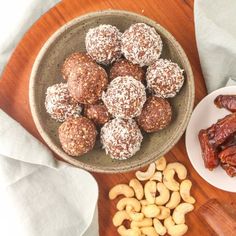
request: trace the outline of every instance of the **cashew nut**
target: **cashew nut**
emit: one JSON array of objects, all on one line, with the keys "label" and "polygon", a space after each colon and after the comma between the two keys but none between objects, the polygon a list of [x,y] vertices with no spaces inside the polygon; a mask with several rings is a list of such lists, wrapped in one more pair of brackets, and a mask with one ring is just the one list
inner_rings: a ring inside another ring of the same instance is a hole
[{"label": "cashew nut", "polygon": [[148,218],[145,218],[141,221],[131,221],[130,227],[132,228],[139,227],[139,228],[142,227],[147,227],[152,226],[152,219]]},{"label": "cashew nut", "polygon": [[188,226],[186,224],[182,224],[176,225],[175,224],[171,216],[168,217],[168,218],[164,220],[164,224],[166,228],[169,235],[174,236],[180,236],[184,235],[187,231],[188,230]]},{"label": "cashew nut", "polygon": [[127,205],[133,206],[131,207],[137,212],[139,212],[141,209],[141,205],[139,201],[135,198],[124,198],[120,200],[117,204],[117,209],[121,211],[122,210],[124,210]]},{"label": "cashew nut", "polygon": [[156,218],[153,219],[153,224],[156,231],[159,235],[165,235],[166,233],[166,229],[164,225],[163,227],[163,224]]},{"label": "cashew nut", "polygon": [[124,195],[126,197],[132,197],[134,196],[134,192],[133,189],[126,184],[119,184],[115,186],[110,190],[109,194],[109,198],[112,200],[114,199],[119,195]]},{"label": "cashew nut", "polygon": [[172,169],[176,172],[179,179],[181,180],[186,179],[187,174],[187,170],[185,166],[182,164],[178,162],[173,162],[175,163],[169,163],[166,168],[166,170]]},{"label": "cashew nut", "polygon": [[179,183],[174,179],[174,175],[175,173],[174,169],[165,169],[163,172],[163,182],[168,189],[172,191],[178,191],[179,189]]},{"label": "cashew nut", "polygon": [[192,204],[188,203],[182,203],[180,204],[174,209],[173,214],[172,216],[175,223],[178,224],[184,224],[185,222],[185,214],[186,214],[194,209],[194,206]]},{"label": "cashew nut", "polygon": [[146,200],[151,204],[154,204],[155,202],[155,197],[157,189],[156,188],[156,182],[154,181],[149,181],[145,184],[144,188],[144,192]]},{"label": "cashew nut", "polygon": [[135,212],[133,208],[132,207],[132,206],[127,205],[126,210],[126,211],[128,214],[131,220],[136,221],[140,221],[144,219],[144,214],[142,213]]},{"label": "cashew nut", "polygon": [[158,197],[156,197],[155,203],[158,205],[163,205],[168,202],[168,201],[170,197],[170,193],[169,189],[162,183],[160,182],[158,183],[157,184],[157,189],[160,194]]},{"label": "cashew nut", "polygon": [[151,178],[155,172],[155,163],[151,163],[146,171],[146,172],[137,171],[135,174],[138,180],[143,181],[147,180]]},{"label": "cashew nut", "polygon": [[121,211],[117,211],[113,218],[113,222],[114,226],[120,226],[123,222],[125,220],[131,220],[128,214],[125,210]]},{"label": "cashew nut", "polygon": [[161,182],[162,180],[162,173],[158,171],[156,171],[152,177],[151,176],[150,180],[155,180]]},{"label": "cashew nut", "polygon": [[166,219],[166,218],[170,216],[170,209],[166,207],[162,206],[159,206],[160,212],[159,216],[158,214],[156,218],[160,220]]},{"label": "cashew nut", "polygon": [[143,206],[145,206],[149,205],[149,203],[145,198],[144,200],[140,200],[140,204]]},{"label": "cashew nut", "polygon": [[167,208],[172,209],[176,208],[176,206],[180,203],[181,199],[179,192],[172,192],[171,196],[169,201],[166,205]]},{"label": "cashew nut", "polygon": [[142,185],[139,181],[140,180],[135,179],[131,179],[129,183],[129,186],[133,188],[135,195],[138,200],[141,200],[143,198],[144,194],[143,186]]},{"label": "cashew nut", "polygon": [[159,158],[155,163],[156,165],[156,169],[160,171],[163,171],[166,167],[166,161],[165,157],[163,157]]},{"label": "cashew nut", "polygon": [[150,227],[143,227],[142,226],[141,231],[144,235],[153,236],[158,236],[158,235],[154,227],[148,226]]},{"label": "cashew nut", "polygon": [[160,212],[160,210],[158,206],[154,204],[149,204],[151,205],[143,206],[142,205],[142,210],[141,210],[145,217],[150,218],[156,217]]},{"label": "cashew nut", "polygon": [[195,199],[190,195],[190,190],[192,186],[192,182],[190,180],[186,179],[187,180],[182,181],[180,185],[180,194],[182,198],[185,202],[193,204],[195,203]]},{"label": "cashew nut", "polygon": [[117,232],[118,230],[118,233],[122,236],[141,236],[141,232],[139,228],[135,227],[131,229],[127,229],[122,225],[118,228]]}]

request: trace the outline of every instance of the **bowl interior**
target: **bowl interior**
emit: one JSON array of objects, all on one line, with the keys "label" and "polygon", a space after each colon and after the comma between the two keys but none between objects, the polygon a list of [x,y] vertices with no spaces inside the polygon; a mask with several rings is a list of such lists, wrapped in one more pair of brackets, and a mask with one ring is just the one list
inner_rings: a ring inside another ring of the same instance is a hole
[{"label": "bowl interior", "polygon": [[[194,97],[194,86],[191,68],[187,59],[182,49],[172,36],[164,29],[153,21],[147,18],[131,13],[120,11],[106,11],[91,14],[77,18],[64,26],[51,37],[42,49],[37,58],[31,75],[30,88],[30,104],[34,120],[41,135],[53,151],[67,161],[75,165],[89,170],[101,172],[120,172],[138,168],[153,161],[167,152],[179,140],[185,129],[192,110]],[[46,112],[44,104],[46,88],[56,83],[64,82],[61,75],[60,70],[64,60],[68,55],[76,51],[85,51],[85,45],[84,41],[86,33],[89,29],[100,24],[111,24],[115,26],[122,32],[132,24],[138,22],[144,22],[154,27],[161,36],[164,45],[161,57],[169,59],[179,64],[185,71],[185,83],[179,94],[174,98],[169,100],[173,108],[173,119],[171,125],[159,132],[151,134],[144,134],[144,139],[140,151],[136,155],[129,159],[124,161],[116,161],[111,159],[103,150],[98,140],[95,149],[80,157],[69,157],[61,148],[57,131],[60,123],[54,121]]]}]

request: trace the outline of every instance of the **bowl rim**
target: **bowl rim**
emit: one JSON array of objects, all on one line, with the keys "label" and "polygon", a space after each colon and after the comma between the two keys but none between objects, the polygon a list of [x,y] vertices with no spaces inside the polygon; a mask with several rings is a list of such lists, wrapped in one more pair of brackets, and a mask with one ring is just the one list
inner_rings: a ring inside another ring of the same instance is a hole
[{"label": "bowl rim", "polygon": [[[170,32],[160,25],[155,21],[147,17],[138,14],[133,12],[121,10],[101,10],[82,15],[71,20],[63,25],[50,36],[41,48],[34,62],[30,76],[29,81],[29,101],[31,113],[35,124],[37,129],[39,133],[50,149],[67,162],[75,166],[85,169],[89,171],[101,173],[119,173],[126,172],[137,169],[149,164],[162,156],[171,150],[181,138],[185,131],[191,116],[194,104],[195,92],[194,78],[191,66],[187,56],[181,46]],[[157,156],[156,152],[149,155],[149,159],[144,161],[139,160],[131,165],[112,167],[107,166],[105,167],[97,167],[93,165],[85,163],[68,155],[61,149],[56,146],[52,141],[48,134],[44,130],[41,124],[37,114],[37,110],[35,98],[35,90],[36,76],[42,59],[47,50],[62,33],[69,28],[72,27],[80,22],[92,17],[95,17],[107,15],[112,15],[112,14],[132,16],[137,17],[140,21],[149,22],[160,30],[171,42],[177,51],[188,70],[189,75],[188,75],[190,94],[190,99],[188,99],[187,110],[185,118],[182,122],[182,124],[180,127],[171,138],[168,145],[166,149]]]}]

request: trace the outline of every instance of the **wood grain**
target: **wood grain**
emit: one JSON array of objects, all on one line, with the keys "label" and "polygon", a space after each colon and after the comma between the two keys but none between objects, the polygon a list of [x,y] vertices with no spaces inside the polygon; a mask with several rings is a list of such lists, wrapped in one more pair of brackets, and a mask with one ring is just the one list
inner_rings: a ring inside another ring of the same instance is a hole
[{"label": "wood grain", "polygon": [[[121,0],[117,1],[109,0],[64,0],[48,12],[35,23],[25,35],[15,50],[4,72],[0,81],[0,107],[24,126],[29,132],[42,141],[33,122],[29,107],[28,92],[29,75],[36,56],[42,46],[51,34],[61,26],[72,19],[88,12],[106,9],[120,9],[132,11],[146,16],[158,22],[171,32],[181,44],[190,60],[195,78],[196,92],[195,105],[206,95],[206,91],[200,67],[196,45],[194,32],[193,11],[193,0],[170,0],[166,1],[158,0]],[[203,204],[210,198],[217,198],[219,202],[231,204],[236,201],[236,194],[226,192],[216,189],[203,180],[192,167],[188,159],[184,142],[184,136],[178,143],[166,156],[169,161],[181,161],[188,169],[189,173],[189,177],[193,182],[193,195],[197,199],[196,208]],[[117,183],[127,183],[134,173],[130,172],[131,173],[110,175],[102,174],[93,174],[99,185],[99,212],[100,236],[113,236],[118,235],[112,224],[112,217],[115,211],[115,201],[110,202],[107,195],[110,188]],[[202,221],[201,217],[195,211],[187,216],[187,222],[189,229],[187,235],[202,235],[207,236],[213,234]]]}]

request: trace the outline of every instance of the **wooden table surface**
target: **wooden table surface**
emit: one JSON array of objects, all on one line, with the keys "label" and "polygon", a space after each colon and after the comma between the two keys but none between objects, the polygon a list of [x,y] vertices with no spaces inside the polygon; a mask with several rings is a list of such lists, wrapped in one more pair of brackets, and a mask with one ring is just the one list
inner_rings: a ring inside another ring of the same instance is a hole
[{"label": "wooden table surface", "polygon": [[[43,141],[36,129],[30,112],[28,94],[29,75],[36,56],[42,46],[51,34],[61,26],[72,19],[86,13],[104,9],[120,9],[132,11],[148,17],[158,22],[171,32],[183,47],[191,63],[195,79],[196,93],[195,105],[207,94],[202,75],[196,45],[194,31],[193,0],[111,0],[64,0],[38,20],[25,35],[18,45],[5,70],[0,81],[0,107],[11,116],[21,123],[27,130],[40,140]],[[196,209],[210,198],[216,198],[223,203],[229,203],[236,202],[236,194],[221,191],[210,185],[201,178],[193,168],[188,159],[183,136],[178,143],[166,156],[169,161],[173,161],[177,160],[183,163],[188,169],[189,173],[189,177],[193,182],[193,194],[197,201]],[[112,224],[112,217],[115,211],[115,202],[110,202],[107,196],[109,189],[114,185],[122,182],[127,183],[130,178],[135,175],[131,171],[130,173],[109,175],[92,173],[99,185],[99,214],[100,236],[113,236],[117,235],[115,227]],[[202,235],[206,236],[214,234],[204,223],[195,211],[187,216],[187,224],[190,226],[187,235]]]}]

